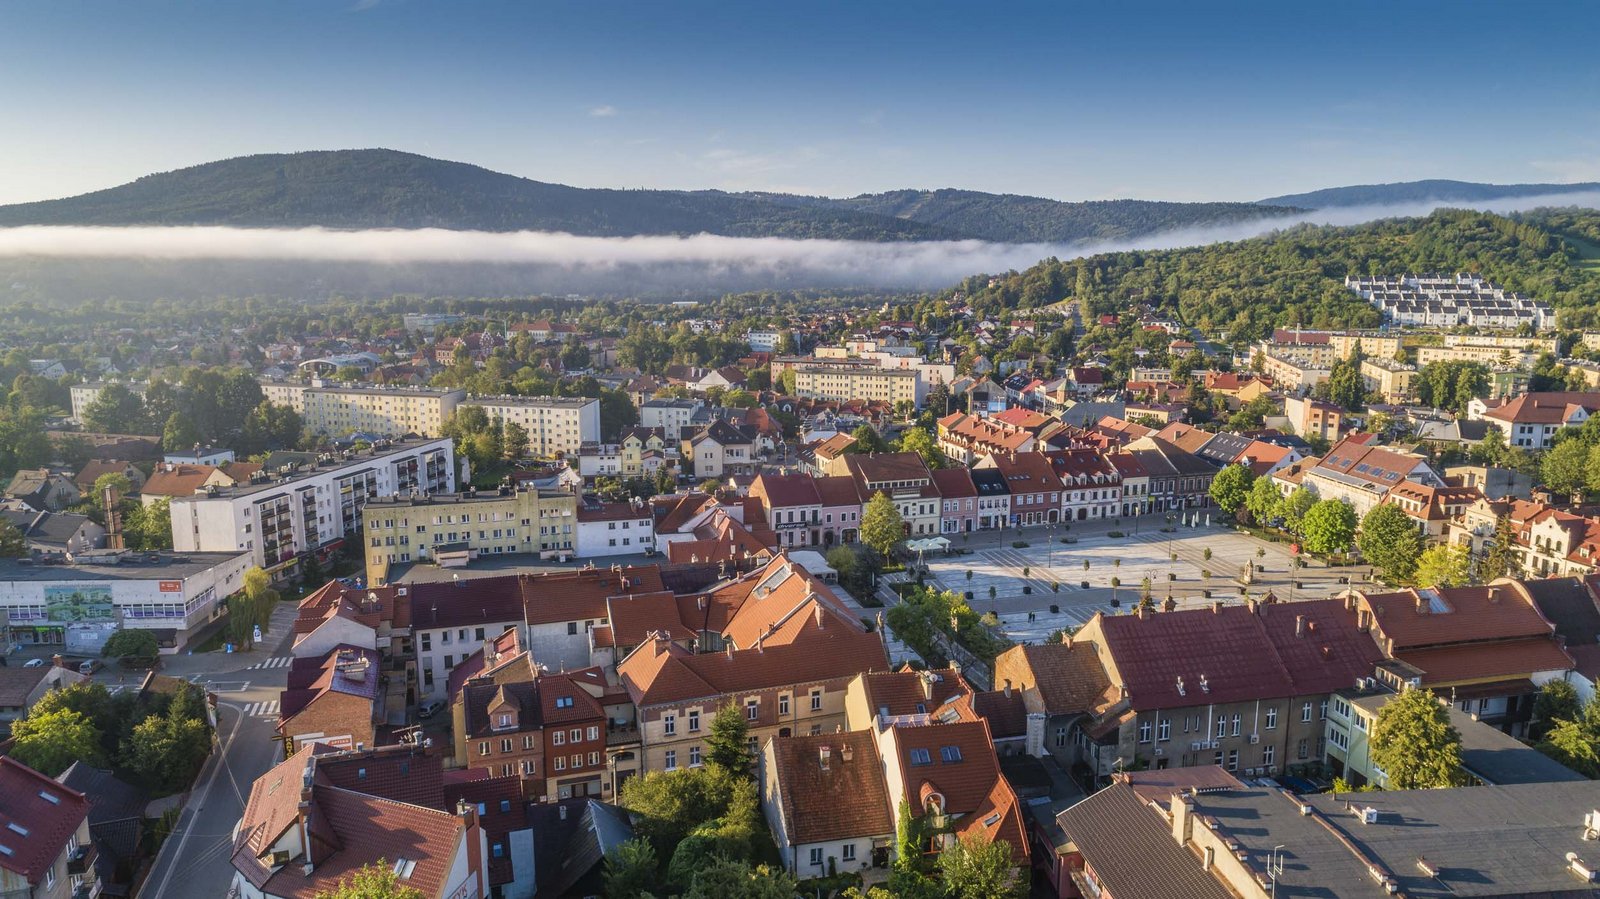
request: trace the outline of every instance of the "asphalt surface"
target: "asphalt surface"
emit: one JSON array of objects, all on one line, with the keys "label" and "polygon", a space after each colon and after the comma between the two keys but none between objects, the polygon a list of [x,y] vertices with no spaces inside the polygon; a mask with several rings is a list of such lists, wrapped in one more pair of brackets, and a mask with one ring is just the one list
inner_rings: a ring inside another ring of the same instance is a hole
[{"label": "asphalt surface", "polygon": [[218,751],[213,753],[183,809],[177,829],[166,842],[140,895],[159,899],[221,899],[228,896],[234,874],[230,861],[234,828],[239,822],[253,782],[281,759],[280,745],[275,738],[276,706],[286,682],[293,604],[284,602],[275,612],[274,623],[265,642],[272,650],[229,655],[179,656],[164,660],[163,674],[186,677],[216,693],[219,704]]}]

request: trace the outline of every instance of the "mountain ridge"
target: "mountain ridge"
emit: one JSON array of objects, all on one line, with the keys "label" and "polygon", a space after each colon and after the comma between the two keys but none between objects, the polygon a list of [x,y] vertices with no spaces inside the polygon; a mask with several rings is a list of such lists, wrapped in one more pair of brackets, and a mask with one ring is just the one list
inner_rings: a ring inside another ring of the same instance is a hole
[{"label": "mountain ridge", "polygon": [[1441,179],[1427,179],[1415,181],[1343,186],[1266,198],[1256,202],[1265,206],[1288,205],[1311,209],[1419,202],[1478,202],[1514,197],[1545,196],[1600,191],[1600,183],[1588,182],[1561,184],[1549,183],[1498,184]]}]

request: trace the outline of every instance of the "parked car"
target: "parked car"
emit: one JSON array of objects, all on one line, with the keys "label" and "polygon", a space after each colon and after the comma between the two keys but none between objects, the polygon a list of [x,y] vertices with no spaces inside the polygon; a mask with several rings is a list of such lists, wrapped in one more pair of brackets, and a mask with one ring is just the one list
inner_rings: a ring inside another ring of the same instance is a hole
[{"label": "parked car", "polygon": [[31,668],[42,667],[46,664],[46,660],[39,658],[35,658],[27,661],[22,667]]},{"label": "parked car", "polygon": [[427,719],[432,717],[436,714],[446,705],[442,700],[436,699],[425,701],[419,708],[419,718]]},{"label": "parked car", "polygon": [[79,664],[78,669],[79,673],[87,676],[92,675],[102,667],[103,663],[98,659],[87,659]]}]

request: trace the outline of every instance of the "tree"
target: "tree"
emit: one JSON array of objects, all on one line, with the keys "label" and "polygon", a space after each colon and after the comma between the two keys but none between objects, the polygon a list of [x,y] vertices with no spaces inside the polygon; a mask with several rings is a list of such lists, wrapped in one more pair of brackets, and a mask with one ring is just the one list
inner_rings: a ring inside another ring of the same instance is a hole
[{"label": "tree", "polygon": [[181,790],[192,781],[211,751],[211,730],[206,720],[181,713],[175,702],[165,715],[151,715],[136,725],[123,749],[122,760],[125,767],[152,789],[166,793]]},{"label": "tree", "polygon": [[618,803],[633,813],[635,830],[638,835],[651,841],[659,856],[668,854],[696,828],[720,817],[729,809],[737,785],[751,783],[748,778],[736,775],[717,765],[690,769],[682,768],[669,771],[653,771],[643,776],[628,778],[620,792]]},{"label": "tree", "polygon": [[153,550],[172,549],[172,539],[170,501],[164,497],[142,506],[131,502],[125,510],[123,523],[124,535],[129,547],[138,550]]},{"label": "tree", "polygon": [[1239,509],[1245,506],[1249,493],[1256,478],[1252,470],[1240,464],[1230,464],[1219,471],[1213,479],[1209,492],[1211,497],[1223,511],[1230,515],[1236,515]]},{"label": "tree", "polygon": [[752,761],[748,746],[748,725],[744,711],[730,701],[721,707],[713,717],[706,743],[707,748],[706,761],[742,776],[748,774]]},{"label": "tree", "polygon": [[1389,788],[1400,790],[1441,788],[1456,785],[1461,761],[1461,744],[1459,732],[1451,725],[1448,711],[1430,691],[1413,687],[1393,698],[1380,709],[1371,736],[1373,762],[1387,774]]},{"label": "tree", "polygon": [[304,429],[304,420],[292,407],[264,401],[248,412],[242,421],[240,436],[234,447],[248,456],[273,450],[294,448],[300,440]]},{"label": "tree", "polygon": [[1304,519],[1310,510],[1317,502],[1316,495],[1304,487],[1298,487],[1285,498],[1277,511],[1285,519],[1284,528],[1293,533],[1301,533],[1304,525]]},{"label": "tree", "polygon": [[1569,721],[1578,719],[1581,708],[1577,691],[1571,683],[1563,680],[1553,680],[1545,683],[1536,697],[1534,707],[1535,726],[1544,732],[1560,721]]},{"label": "tree", "polygon": [[797,880],[782,869],[774,870],[763,864],[752,869],[746,862],[718,857],[695,873],[692,883],[683,895],[685,899],[726,899],[733,896],[742,899],[793,899],[798,888]]},{"label": "tree", "polygon": [[916,453],[930,469],[943,469],[947,463],[944,453],[937,444],[932,434],[919,427],[913,427],[905,430],[901,437],[900,446],[901,451]]},{"label": "tree", "polygon": [[613,848],[605,857],[604,879],[605,893],[608,899],[632,899],[647,894],[648,889],[656,886],[658,881],[658,864],[655,852],[648,840],[635,839],[625,841]]},{"label": "tree", "polygon": [[1265,525],[1278,515],[1284,499],[1270,477],[1260,477],[1255,479],[1245,500],[1245,506],[1257,524]]},{"label": "tree", "polygon": [[104,386],[94,400],[84,409],[82,425],[89,431],[105,433],[142,433],[145,428],[145,412],[142,398],[130,390],[126,385],[113,383]]},{"label": "tree", "polygon": [[1366,388],[1360,373],[1360,356],[1359,352],[1350,359],[1336,361],[1331,368],[1328,380],[1319,386],[1325,387],[1327,399],[1348,410],[1359,410],[1365,401]]},{"label": "tree", "polygon": [[425,899],[425,894],[415,888],[400,883],[392,865],[385,859],[380,858],[377,862],[362,867],[348,879],[341,878],[339,885],[332,890],[320,891],[313,899]]},{"label": "tree", "polygon": [[778,387],[780,395],[785,396],[792,397],[796,395],[796,389],[797,373],[794,368],[788,367],[783,370],[778,377]]},{"label": "tree", "polygon": [[1502,577],[1521,577],[1521,567],[1515,544],[1515,535],[1509,516],[1500,516],[1496,521],[1495,529],[1480,568],[1480,580],[1486,582]]},{"label": "tree", "polygon": [[1365,559],[1382,570],[1391,583],[1409,578],[1415,570],[1417,560],[1423,549],[1423,541],[1419,531],[1408,515],[1392,502],[1374,507],[1362,520],[1357,545]]},{"label": "tree", "polygon": [[866,454],[888,452],[888,446],[879,432],[869,424],[862,424],[850,433],[855,442],[849,447],[849,452]]},{"label": "tree", "polygon": [[104,506],[105,492],[109,489],[115,490],[119,505],[133,490],[132,483],[128,476],[120,472],[108,472],[97,477],[91,489],[91,501],[97,505],[102,513],[109,512]]},{"label": "tree", "polygon": [[102,656],[109,658],[134,657],[155,657],[159,651],[159,643],[154,634],[146,629],[126,628],[117,631],[108,638],[102,648]]},{"label": "tree", "polygon": [[504,448],[507,457],[512,460],[518,460],[528,456],[531,444],[529,432],[525,427],[516,422],[508,422],[505,426],[505,432],[503,440]]},{"label": "tree", "polygon": [[1457,586],[1469,583],[1471,579],[1471,565],[1467,547],[1460,545],[1439,544],[1428,548],[1418,557],[1414,579],[1416,585],[1423,588]]},{"label": "tree", "polygon": [[1010,844],[1003,840],[993,840],[981,834],[968,834],[944,850],[938,858],[938,866],[948,894],[965,899],[1022,899],[1028,895],[1030,881],[1018,873]]},{"label": "tree", "polygon": [[167,417],[163,431],[162,446],[168,452],[185,452],[202,442],[202,435],[192,419],[180,412],[174,411]]},{"label": "tree", "polygon": [[27,558],[31,553],[26,539],[18,527],[8,519],[0,518],[0,558]]},{"label": "tree", "polygon": [[894,546],[905,538],[905,523],[896,505],[884,492],[879,491],[868,501],[863,514],[860,534],[861,540],[887,558]]},{"label": "tree", "polygon": [[12,757],[49,777],[56,777],[75,761],[81,760],[98,765],[102,758],[100,732],[88,717],[76,711],[61,709],[30,715],[13,723],[12,732],[14,743]]},{"label": "tree", "polygon": [[271,614],[280,598],[278,593],[271,585],[271,578],[261,567],[252,567],[245,572],[242,589],[228,599],[229,620],[228,631],[232,642],[247,648],[253,645],[254,628],[260,626],[264,631],[270,621]]},{"label": "tree", "polygon": [[1557,494],[1576,495],[1584,490],[1588,482],[1588,470],[1589,448],[1577,439],[1567,439],[1558,444],[1546,454],[1540,465],[1540,471],[1545,485]]},{"label": "tree", "polygon": [[1575,710],[1570,718],[1557,719],[1537,747],[1541,752],[1572,769],[1592,778],[1600,778],[1600,696],[1596,696],[1579,711]]},{"label": "tree", "polygon": [[1357,519],[1353,508],[1341,500],[1330,499],[1318,501],[1305,513],[1301,528],[1306,548],[1313,553],[1327,553],[1344,552],[1350,548],[1354,536]]}]

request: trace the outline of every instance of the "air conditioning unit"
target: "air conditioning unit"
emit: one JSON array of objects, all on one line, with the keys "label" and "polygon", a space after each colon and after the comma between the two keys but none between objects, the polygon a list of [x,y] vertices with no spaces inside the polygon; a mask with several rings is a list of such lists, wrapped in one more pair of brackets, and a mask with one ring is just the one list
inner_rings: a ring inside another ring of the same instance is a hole
[{"label": "air conditioning unit", "polygon": [[1257,768],[1247,768],[1244,773],[1245,773],[1247,777],[1253,777],[1257,775]]},{"label": "air conditioning unit", "polygon": [[1191,744],[1191,751],[1198,751],[1207,747],[1206,743],[1202,741],[1193,741]]},{"label": "air conditioning unit", "polygon": [[1252,745],[1257,745],[1260,741],[1260,735],[1254,733],[1249,736],[1249,743]]},{"label": "air conditioning unit", "polygon": [[1153,753],[1155,757],[1160,757],[1164,756],[1164,748],[1160,747],[1156,747]]}]

